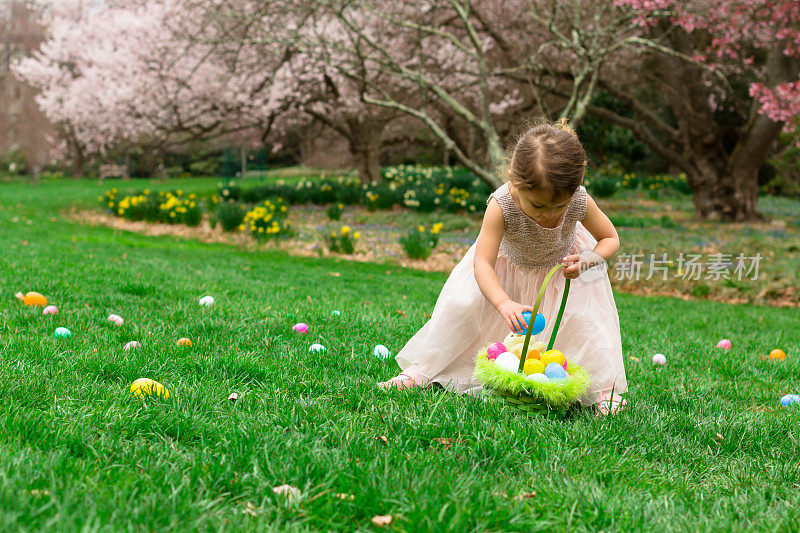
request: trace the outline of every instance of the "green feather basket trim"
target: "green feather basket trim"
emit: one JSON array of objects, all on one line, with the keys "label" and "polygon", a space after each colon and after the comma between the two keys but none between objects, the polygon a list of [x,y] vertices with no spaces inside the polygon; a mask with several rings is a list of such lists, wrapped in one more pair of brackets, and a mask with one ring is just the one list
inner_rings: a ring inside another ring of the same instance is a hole
[{"label": "green feather basket trim", "polygon": [[566,382],[561,383],[552,381],[536,382],[528,380],[522,374],[498,368],[493,362],[488,359],[487,346],[481,349],[478,354],[474,372],[474,376],[486,387],[492,389],[509,402],[509,396],[514,404],[513,398],[524,398],[523,403],[540,402],[550,408],[557,410],[565,409],[586,393],[591,382],[591,377],[582,367],[568,361],[567,370],[569,377]]}]

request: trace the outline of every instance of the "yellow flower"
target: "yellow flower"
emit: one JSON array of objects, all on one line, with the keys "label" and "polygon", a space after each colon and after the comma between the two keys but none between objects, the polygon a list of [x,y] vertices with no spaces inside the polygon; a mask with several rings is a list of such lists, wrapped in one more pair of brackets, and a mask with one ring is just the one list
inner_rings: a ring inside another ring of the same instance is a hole
[{"label": "yellow flower", "polygon": [[114,204],[112,203],[114,202],[109,202],[108,205],[109,208],[112,208]]},{"label": "yellow flower", "polygon": [[286,206],[281,206],[280,211],[282,212],[286,212],[287,210]]},{"label": "yellow flower", "polygon": [[245,229],[245,228],[244,224],[240,224],[238,228],[239,228],[240,231],[244,231]]},{"label": "yellow flower", "polygon": [[420,225],[418,228],[419,233],[420,232],[424,232],[425,230],[424,226]]},{"label": "yellow flower", "polygon": [[351,230],[351,229],[349,226],[345,225],[346,226],[342,226],[341,231],[342,235],[344,235],[348,234]]},{"label": "yellow flower", "polygon": [[355,231],[353,235],[354,239],[359,239],[360,237],[360,233]]},{"label": "yellow flower", "polygon": [[335,232],[331,232],[331,237],[335,237],[333,238],[337,237],[337,234]]}]

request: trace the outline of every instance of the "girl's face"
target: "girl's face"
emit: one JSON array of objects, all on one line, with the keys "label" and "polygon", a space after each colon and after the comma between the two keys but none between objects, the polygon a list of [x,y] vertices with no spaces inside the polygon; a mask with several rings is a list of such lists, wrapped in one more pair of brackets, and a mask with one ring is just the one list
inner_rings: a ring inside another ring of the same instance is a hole
[{"label": "girl's face", "polygon": [[532,217],[537,223],[544,224],[554,224],[558,222],[570,201],[571,197],[567,195],[562,195],[555,198],[551,198],[551,192],[547,190],[537,189],[529,189],[527,190],[517,189],[522,209]]}]

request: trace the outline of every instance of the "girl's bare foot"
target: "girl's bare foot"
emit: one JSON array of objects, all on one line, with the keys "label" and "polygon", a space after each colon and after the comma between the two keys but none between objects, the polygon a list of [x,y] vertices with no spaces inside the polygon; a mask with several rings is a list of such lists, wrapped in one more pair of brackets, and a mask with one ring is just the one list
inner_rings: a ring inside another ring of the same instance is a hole
[{"label": "girl's bare foot", "polygon": [[618,395],[614,396],[613,400],[610,399],[610,394],[598,402],[595,406],[598,416],[606,416],[610,414],[616,414],[623,410],[627,407],[627,400]]},{"label": "girl's bare foot", "polygon": [[387,381],[378,383],[377,386],[383,389],[397,388],[398,390],[402,390],[406,388],[424,387],[427,385],[427,381],[422,375],[413,375],[403,372]]}]

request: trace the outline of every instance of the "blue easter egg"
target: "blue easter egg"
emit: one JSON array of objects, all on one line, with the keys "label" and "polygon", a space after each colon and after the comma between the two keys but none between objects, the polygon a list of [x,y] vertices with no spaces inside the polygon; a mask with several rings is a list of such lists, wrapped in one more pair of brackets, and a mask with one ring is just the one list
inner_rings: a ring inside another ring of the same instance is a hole
[{"label": "blue easter egg", "polygon": [[800,396],[795,394],[786,394],[781,399],[781,404],[786,407],[787,407],[793,404],[800,405]]},{"label": "blue easter egg", "polygon": [[545,368],[545,376],[550,379],[566,379],[567,373],[561,365],[557,363],[549,363]]},{"label": "blue easter egg", "polygon": [[[531,334],[535,335],[543,331],[545,327],[545,319],[542,313],[537,313],[536,317],[533,324]],[[530,324],[532,312],[526,310],[522,312],[523,317],[526,323]],[[527,330],[519,331],[515,326],[515,331],[519,334],[525,334]]]},{"label": "blue easter egg", "polygon": [[333,310],[332,313],[333,316],[341,316],[341,312],[338,310]]}]

